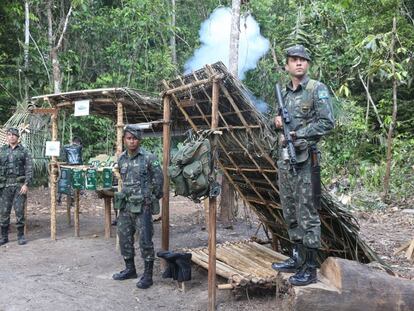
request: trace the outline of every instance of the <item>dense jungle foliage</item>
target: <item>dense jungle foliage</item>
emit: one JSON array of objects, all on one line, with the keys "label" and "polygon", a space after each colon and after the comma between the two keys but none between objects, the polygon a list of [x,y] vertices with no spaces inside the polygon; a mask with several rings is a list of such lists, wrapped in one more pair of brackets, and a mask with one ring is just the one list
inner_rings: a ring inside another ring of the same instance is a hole
[{"label": "dense jungle foliage", "polygon": [[[378,195],[382,193],[387,159],[387,137],[390,126],[394,126],[390,189],[391,198],[403,199],[414,191],[414,118],[411,110],[414,105],[414,2],[409,0],[297,0],[251,0],[243,1],[242,12],[254,16],[260,25],[262,35],[271,41],[271,49],[259,62],[256,69],[249,72],[244,82],[257,96],[269,103],[275,103],[273,89],[276,81],[283,78],[284,48],[294,43],[304,44],[314,56],[310,75],[327,84],[332,91],[337,121],[336,131],[324,141],[324,180],[326,185],[334,185],[341,192],[361,190]],[[120,86],[127,86],[158,94],[161,80],[173,78],[182,71],[183,65],[200,44],[198,34],[199,26],[217,6],[231,6],[231,1],[149,0],[31,0],[21,1],[3,0],[0,5],[0,121],[2,125],[13,114],[18,103],[25,102],[25,87],[30,97],[54,92],[50,51],[57,42],[64,27],[66,15],[72,8],[58,56],[61,73],[61,91]],[[71,134],[83,137],[87,155],[109,150],[113,147],[114,129],[109,120],[94,117],[78,118],[62,116],[61,138],[66,144]],[[28,55],[29,62],[25,63],[24,42],[25,3],[29,4],[30,35]],[[176,63],[172,60],[171,36],[176,38]],[[393,105],[398,107],[395,127],[392,119]],[[396,86],[396,102],[393,101],[393,86]],[[175,26],[170,22],[175,14]],[[397,31],[393,32],[394,17]],[[160,143],[150,141],[153,146]]]}]

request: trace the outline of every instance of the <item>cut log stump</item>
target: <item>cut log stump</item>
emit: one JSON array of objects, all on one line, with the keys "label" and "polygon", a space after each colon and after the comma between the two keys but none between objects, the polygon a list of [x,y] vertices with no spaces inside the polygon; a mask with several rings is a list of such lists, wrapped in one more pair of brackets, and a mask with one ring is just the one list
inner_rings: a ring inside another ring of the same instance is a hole
[{"label": "cut log stump", "polygon": [[397,254],[402,252],[405,251],[405,257],[413,263],[414,261],[414,239],[405,243],[394,252],[394,255],[398,255]]},{"label": "cut log stump", "polygon": [[321,281],[317,283],[302,287],[292,287],[289,291],[289,309],[297,311],[308,310],[328,311],[332,310],[339,311],[352,311],[356,310],[373,311],[405,311],[414,310],[414,281],[391,276],[384,272],[374,270],[368,266],[357,262],[333,257],[329,257],[322,265],[318,277]]}]

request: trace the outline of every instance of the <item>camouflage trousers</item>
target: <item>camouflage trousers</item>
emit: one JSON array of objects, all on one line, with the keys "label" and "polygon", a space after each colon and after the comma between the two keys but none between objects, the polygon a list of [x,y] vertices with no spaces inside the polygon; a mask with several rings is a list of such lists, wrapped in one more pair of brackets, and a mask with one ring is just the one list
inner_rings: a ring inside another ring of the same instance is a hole
[{"label": "camouflage trousers", "polygon": [[24,227],[25,223],[25,211],[24,213],[26,199],[26,195],[19,194],[22,185],[15,185],[11,186],[8,186],[0,190],[0,227],[8,227],[10,223],[10,218],[12,207],[14,206],[15,213],[16,219],[16,228]]},{"label": "camouflage trousers", "polygon": [[152,239],[153,235],[153,225],[151,208],[143,208],[141,213],[133,213],[125,209],[120,210],[117,221],[117,231],[119,238],[121,252],[122,256],[126,259],[134,258],[135,254],[134,243],[134,236],[136,232],[138,232],[139,238],[139,245],[141,253],[141,257],[146,261],[154,261],[154,247]]},{"label": "camouflage trousers", "polygon": [[313,201],[311,178],[311,160],[310,159],[298,165],[296,177],[293,173],[286,165],[280,165],[278,160],[279,172],[278,170],[280,198],[283,210],[283,215],[288,227],[288,232],[290,240],[294,242],[302,242],[306,247],[313,248],[320,248],[321,244],[321,225],[318,211],[315,207]]}]

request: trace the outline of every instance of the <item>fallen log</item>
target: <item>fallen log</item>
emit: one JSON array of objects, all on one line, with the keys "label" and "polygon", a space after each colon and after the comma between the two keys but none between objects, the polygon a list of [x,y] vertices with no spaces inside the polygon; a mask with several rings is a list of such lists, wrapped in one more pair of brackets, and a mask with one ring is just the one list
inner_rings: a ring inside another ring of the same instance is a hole
[{"label": "fallen log", "polygon": [[391,276],[384,272],[372,270],[369,266],[344,259],[329,257],[322,265],[320,271],[320,277],[324,279],[328,282],[328,286],[320,282],[308,286],[300,287],[292,287],[290,293],[289,305],[291,310],[300,311],[311,310],[326,311],[330,310],[341,311],[361,310],[368,311],[410,311],[414,310],[414,281]]}]

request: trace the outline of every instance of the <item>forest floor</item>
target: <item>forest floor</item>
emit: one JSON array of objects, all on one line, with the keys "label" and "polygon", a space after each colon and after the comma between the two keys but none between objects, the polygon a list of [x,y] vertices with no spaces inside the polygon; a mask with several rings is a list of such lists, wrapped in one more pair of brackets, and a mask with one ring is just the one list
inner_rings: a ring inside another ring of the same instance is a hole
[{"label": "forest floor", "polygon": [[[161,279],[160,259],[156,259],[154,270],[154,285],[148,290],[139,290],[135,285],[137,279],[119,282],[111,279],[112,274],[123,269],[123,259],[116,249],[114,236],[109,241],[104,239],[103,201],[92,192],[86,192],[81,197],[80,238],[74,238],[74,228],[67,223],[65,202],[58,208],[57,241],[50,240],[49,191],[43,188],[38,188],[31,191],[28,198],[28,245],[17,246],[15,229],[13,225],[9,243],[0,247],[0,311],[41,310],[50,311],[73,310],[206,310],[208,301],[207,276],[206,270],[193,264],[191,281],[186,283],[186,292],[180,291],[175,282],[170,279]],[[375,212],[357,211],[355,215],[361,225],[361,234],[366,241],[399,276],[414,280],[414,265],[404,258],[403,254],[393,255],[394,251],[401,245],[414,237],[413,229],[414,217],[413,202],[399,206],[395,206]],[[175,250],[186,247],[206,246],[208,242],[208,234],[205,229],[202,205],[178,197],[171,200],[170,224],[170,249]],[[247,292],[237,293],[217,290],[217,310],[282,310],[273,292],[257,294]],[[259,223],[255,215],[248,210],[242,208],[238,213],[242,216],[227,230],[225,225],[218,224],[217,233],[217,243],[247,239],[256,234]],[[156,222],[154,226],[154,242],[157,251],[161,247],[161,222]],[[143,264],[138,254],[135,260],[138,272],[143,270]],[[218,278],[219,283],[226,283],[225,279]]]}]

